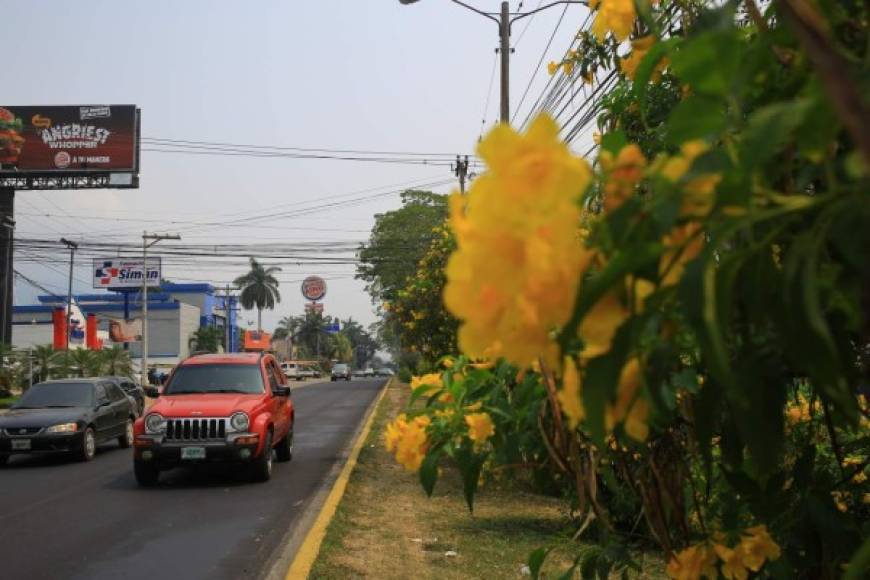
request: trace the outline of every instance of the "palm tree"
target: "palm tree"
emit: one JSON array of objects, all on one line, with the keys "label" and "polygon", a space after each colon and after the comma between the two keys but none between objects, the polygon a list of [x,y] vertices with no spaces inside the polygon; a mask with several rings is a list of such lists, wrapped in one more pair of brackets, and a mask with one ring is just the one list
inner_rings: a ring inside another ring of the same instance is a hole
[{"label": "palm tree", "polygon": [[17,363],[15,359],[13,348],[9,345],[0,343],[0,392],[9,393],[16,382],[16,372]]},{"label": "palm tree", "polygon": [[82,378],[95,376],[100,374],[102,362],[98,352],[83,348],[71,350],[67,354],[67,358],[71,368],[72,373],[76,376]]},{"label": "palm tree", "polygon": [[221,328],[210,326],[198,328],[193,334],[189,340],[189,347],[191,351],[203,351],[211,353],[215,353],[219,352],[221,346],[224,338],[224,333]]},{"label": "palm tree", "polygon": [[353,347],[348,337],[342,333],[339,332],[333,336],[332,349],[332,357],[340,362],[349,363],[353,357]]},{"label": "palm tree", "polygon": [[37,345],[32,352],[34,371],[34,382],[42,382],[51,378],[53,367],[57,360],[58,354],[50,344],[44,345]]},{"label": "palm tree", "polygon": [[273,275],[281,271],[281,268],[276,266],[265,268],[252,256],[250,260],[251,269],[247,274],[240,276],[234,280],[234,284],[241,288],[240,300],[242,307],[249,310],[256,307],[258,314],[258,330],[262,331],[261,315],[263,308],[274,309],[275,305],[280,302],[280,295],[278,291],[279,282]]},{"label": "palm tree", "polygon": [[106,349],[99,352],[99,356],[101,360],[101,364],[105,373],[110,376],[130,376],[132,373],[132,363],[128,352],[118,345],[114,345],[112,348]]},{"label": "palm tree", "polygon": [[300,323],[300,317],[292,316],[286,316],[281,319],[275,329],[273,335],[275,339],[284,339],[289,337],[294,339]]}]

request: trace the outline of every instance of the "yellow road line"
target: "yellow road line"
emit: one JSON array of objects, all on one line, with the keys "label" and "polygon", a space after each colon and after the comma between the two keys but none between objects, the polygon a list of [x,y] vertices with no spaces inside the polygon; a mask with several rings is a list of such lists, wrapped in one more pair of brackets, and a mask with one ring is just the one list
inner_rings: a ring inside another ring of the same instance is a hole
[{"label": "yellow road line", "polygon": [[382,389],[372,407],[369,415],[353,446],[346,463],[336,480],[314,523],[309,530],[294,558],[286,576],[286,580],[302,580],[307,578],[318,554],[328,526],[346,489],[351,474],[356,464],[363,445],[371,429],[377,409],[382,399],[393,381],[392,377]]}]

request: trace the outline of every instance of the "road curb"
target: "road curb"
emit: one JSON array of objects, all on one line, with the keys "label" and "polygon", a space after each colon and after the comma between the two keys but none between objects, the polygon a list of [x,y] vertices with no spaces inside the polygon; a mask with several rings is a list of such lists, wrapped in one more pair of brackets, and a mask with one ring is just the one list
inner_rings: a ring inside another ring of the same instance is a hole
[{"label": "road curb", "polygon": [[349,448],[347,459],[339,471],[338,464],[325,480],[325,485],[319,490],[306,513],[300,518],[300,522],[296,529],[284,542],[284,549],[274,562],[265,578],[269,580],[294,580],[307,578],[338,505],[343,496],[363,445],[371,429],[377,409],[386,393],[396,378],[390,377],[367,409],[366,415]]}]

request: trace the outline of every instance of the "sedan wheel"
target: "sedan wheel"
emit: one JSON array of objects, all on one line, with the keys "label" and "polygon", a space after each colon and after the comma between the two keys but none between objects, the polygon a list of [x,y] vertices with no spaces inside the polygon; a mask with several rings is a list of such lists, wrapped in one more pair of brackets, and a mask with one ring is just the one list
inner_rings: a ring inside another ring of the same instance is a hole
[{"label": "sedan wheel", "polygon": [[95,434],[93,428],[87,427],[84,432],[83,435],[80,449],[76,452],[77,458],[81,461],[90,461],[95,457],[96,445]]},{"label": "sedan wheel", "polygon": [[128,419],[125,426],[125,431],[123,435],[118,438],[118,443],[121,448],[128,448],[133,445],[134,437],[134,425],[132,420]]}]

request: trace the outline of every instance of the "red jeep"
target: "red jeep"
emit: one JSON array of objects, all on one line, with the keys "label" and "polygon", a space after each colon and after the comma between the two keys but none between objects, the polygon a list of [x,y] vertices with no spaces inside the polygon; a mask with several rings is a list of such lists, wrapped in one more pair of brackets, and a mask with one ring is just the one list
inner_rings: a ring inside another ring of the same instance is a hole
[{"label": "red jeep", "polygon": [[218,462],[231,462],[246,466],[253,481],[267,481],[271,477],[273,448],[278,461],[290,461],[292,457],[294,410],[287,381],[273,356],[265,353],[199,354],[177,364],[160,394],[154,386],[146,389],[147,396],[158,399],[134,425],[134,471],[137,482],[145,487],[158,484],[160,470],[183,465]]}]

